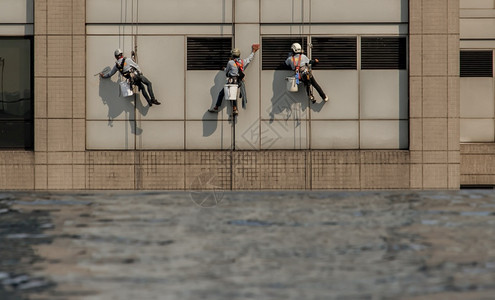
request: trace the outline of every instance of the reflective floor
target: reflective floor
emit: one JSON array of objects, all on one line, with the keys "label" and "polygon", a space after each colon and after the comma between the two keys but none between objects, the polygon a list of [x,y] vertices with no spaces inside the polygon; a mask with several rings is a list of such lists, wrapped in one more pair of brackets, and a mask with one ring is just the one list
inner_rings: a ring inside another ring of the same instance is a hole
[{"label": "reflective floor", "polygon": [[0,299],[103,299],[278,299],[495,299],[495,192],[480,190],[455,191],[323,192],[226,192],[220,191],[198,192],[0,192]]}]

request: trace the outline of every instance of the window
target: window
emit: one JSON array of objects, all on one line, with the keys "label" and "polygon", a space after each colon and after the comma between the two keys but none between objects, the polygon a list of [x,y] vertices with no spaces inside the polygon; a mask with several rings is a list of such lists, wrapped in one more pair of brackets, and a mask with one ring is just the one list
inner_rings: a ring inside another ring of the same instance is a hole
[{"label": "window", "polygon": [[301,44],[303,49],[307,49],[307,38],[295,37],[264,37],[262,40],[262,44],[261,48],[262,54],[262,70],[270,70],[291,69],[285,65],[285,61],[291,51],[291,45],[296,42]]},{"label": "window", "polygon": [[312,57],[319,59],[320,62],[314,66],[314,69],[321,69],[338,70],[349,69],[353,70],[357,69],[357,37],[315,37],[311,39],[313,44],[312,53]]},{"label": "window", "polygon": [[33,107],[33,67],[32,60],[33,54],[32,41],[32,37],[0,37],[0,148],[17,148],[32,149],[34,144]]},{"label": "window", "polygon": [[230,57],[230,53],[232,46],[232,38],[214,37],[203,38],[195,37],[187,37],[187,70],[220,70],[225,67]]},{"label": "window", "polygon": [[460,77],[493,77],[493,54],[491,50],[487,51],[460,51]]},{"label": "window", "polygon": [[407,45],[405,37],[361,37],[361,69],[406,69],[407,65]]}]

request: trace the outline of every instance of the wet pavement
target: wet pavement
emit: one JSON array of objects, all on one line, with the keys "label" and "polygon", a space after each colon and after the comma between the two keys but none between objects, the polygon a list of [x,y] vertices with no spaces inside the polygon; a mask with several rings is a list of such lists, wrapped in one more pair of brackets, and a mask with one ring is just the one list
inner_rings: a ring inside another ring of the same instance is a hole
[{"label": "wet pavement", "polygon": [[325,299],[495,299],[495,192],[486,190],[462,190],[457,191],[315,192],[91,192],[0,192],[0,299],[90,300],[101,299]]}]

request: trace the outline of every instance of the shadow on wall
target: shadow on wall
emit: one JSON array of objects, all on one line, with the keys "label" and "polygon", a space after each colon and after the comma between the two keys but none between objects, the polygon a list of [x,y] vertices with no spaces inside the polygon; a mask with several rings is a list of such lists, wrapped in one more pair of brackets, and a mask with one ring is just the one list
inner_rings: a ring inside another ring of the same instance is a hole
[{"label": "shadow on wall", "polygon": [[[139,135],[142,133],[142,129],[136,126],[136,110],[143,115],[147,114],[149,108],[148,106],[144,107],[141,102],[139,93],[129,97],[120,97],[120,87],[118,81],[114,81],[110,78],[105,79],[100,79],[99,86],[99,95],[102,101],[108,108],[108,126],[113,127],[113,120],[124,113],[125,115],[125,120],[129,120],[130,129],[132,134]],[[136,103],[135,107],[132,102]]]},{"label": "shadow on wall", "polygon": [[[216,130],[218,126],[218,119],[220,112],[227,106],[227,113],[230,115],[232,107],[228,104],[226,100],[222,100],[222,104],[219,108],[219,113],[211,113],[206,110],[202,118],[203,122],[203,136],[207,137],[212,135]],[[219,71],[214,78],[214,82],[212,87],[210,89],[211,104],[208,108],[216,106],[215,105],[219,94],[223,88],[226,81],[225,71]]]},{"label": "shadow on wall", "polygon": [[[272,85],[273,96],[271,100],[272,104],[269,113],[271,124],[277,117],[286,121],[292,118],[294,120],[307,119],[307,108],[310,106],[310,102],[306,93],[305,87],[302,81],[298,86],[298,92],[289,92],[287,89],[287,82],[286,78],[294,75],[293,71],[283,70],[275,70]],[[318,102],[311,105],[311,110],[318,112],[322,109],[324,102]]]}]

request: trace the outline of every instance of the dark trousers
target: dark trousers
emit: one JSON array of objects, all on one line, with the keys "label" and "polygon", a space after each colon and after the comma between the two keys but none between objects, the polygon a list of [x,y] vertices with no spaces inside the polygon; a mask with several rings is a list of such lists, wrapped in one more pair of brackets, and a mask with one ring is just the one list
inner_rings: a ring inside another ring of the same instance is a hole
[{"label": "dark trousers", "polygon": [[[223,88],[222,89],[219,94],[217,98],[217,101],[215,105],[216,107],[220,107],[225,96],[225,92]],[[232,101],[234,106],[237,107],[237,100],[233,101]]]},{"label": "dark trousers", "polygon": [[[145,98],[148,103],[150,103],[152,98],[153,99],[155,99],[154,92],[153,94],[152,84],[144,75],[140,75],[138,78],[137,82],[135,82],[135,84],[139,89]],[[144,87],[144,85],[146,85],[149,94],[149,96]],[[151,95],[151,99],[150,98]]]},{"label": "dark trousers", "polygon": [[321,98],[324,99],[326,96],[322,89],[317,82],[314,77],[310,73],[308,77],[307,74],[302,74],[301,79],[303,82],[305,86],[307,95],[310,96],[312,96],[310,88],[312,84],[312,86],[314,86]]}]

